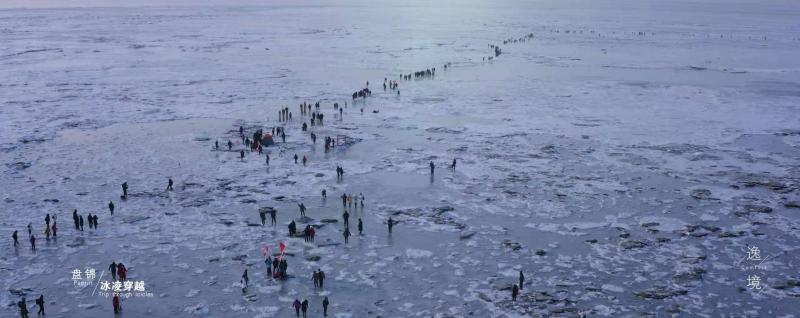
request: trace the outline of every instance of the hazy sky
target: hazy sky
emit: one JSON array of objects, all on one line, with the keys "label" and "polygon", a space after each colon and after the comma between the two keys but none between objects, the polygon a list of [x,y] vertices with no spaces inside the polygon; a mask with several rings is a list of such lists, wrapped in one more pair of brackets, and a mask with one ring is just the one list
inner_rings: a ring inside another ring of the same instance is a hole
[{"label": "hazy sky", "polygon": [[309,4],[314,3],[325,2],[327,1],[289,0],[0,0],[0,8],[41,8],[64,7],[127,7],[150,6],[180,6],[203,5],[252,5],[282,3],[304,3]]}]

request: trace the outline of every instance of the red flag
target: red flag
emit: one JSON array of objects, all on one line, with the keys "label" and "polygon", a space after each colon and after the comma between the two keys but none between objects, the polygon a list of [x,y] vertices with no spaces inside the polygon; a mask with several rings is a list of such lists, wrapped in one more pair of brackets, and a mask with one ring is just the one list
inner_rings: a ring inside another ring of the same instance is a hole
[{"label": "red flag", "polygon": [[281,243],[280,241],[279,248],[282,255],[285,251],[286,246],[285,245],[282,241]]}]

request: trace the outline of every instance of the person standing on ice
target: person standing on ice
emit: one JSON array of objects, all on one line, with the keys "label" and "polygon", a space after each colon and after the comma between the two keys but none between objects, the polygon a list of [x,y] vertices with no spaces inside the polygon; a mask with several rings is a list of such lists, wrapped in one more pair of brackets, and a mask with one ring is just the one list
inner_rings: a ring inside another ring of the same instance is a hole
[{"label": "person standing on ice", "polygon": [[433,175],[434,173],[435,166],[433,162],[434,161],[430,161],[429,165],[430,169],[430,174]]},{"label": "person standing on ice", "polygon": [[76,231],[77,230],[81,229],[80,228],[79,222],[79,218],[77,213],[77,209],[74,209],[73,212],[73,219]]},{"label": "person standing on ice", "polygon": [[343,193],[341,197],[342,198],[343,208],[346,208],[347,206],[347,195]]},{"label": "person standing on ice", "polygon": [[126,182],[124,182],[121,187],[122,187],[123,192],[123,196],[121,196],[125,199],[127,199],[128,195],[128,183]]},{"label": "person standing on ice", "polygon": [[92,229],[93,227],[93,218],[91,213],[89,213],[87,217],[89,225],[89,228]]},{"label": "person standing on ice", "polygon": [[512,301],[516,301],[517,297],[519,293],[519,286],[515,284],[512,287]]},{"label": "person standing on ice", "polygon": [[393,220],[390,216],[387,223],[388,227],[388,231],[390,235],[392,233],[393,221]]},{"label": "person standing on ice", "polygon": [[229,151],[233,150],[232,149],[233,144],[229,139],[227,145]]},{"label": "person standing on ice", "polygon": [[348,244],[349,242],[349,237],[351,234],[349,230],[349,228],[345,228],[344,232],[343,233],[345,244]]},{"label": "person standing on ice", "polygon": [[36,249],[35,245],[36,239],[34,235],[30,235],[31,250],[33,251],[37,250]]},{"label": "person standing on ice", "polygon": [[326,194],[327,196],[326,189],[323,189],[321,192],[321,193],[323,200],[326,199]]},{"label": "person standing on ice", "polygon": [[112,261],[112,262],[109,266],[109,272],[110,272],[112,276],[112,280],[116,281],[117,271],[117,265],[116,263]]},{"label": "person standing on ice", "polygon": [[274,208],[270,210],[270,214],[271,220],[272,225],[275,226],[276,224],[276,212],[277,212]]},{"label": "person standing on ice", "polygon": [[454,171],[456,167],[456,159],[454,158],[452,162],[452,163],[451,167]]},{"label": "person standing on ice", "polygon": [[319,280],[318,273],[315,269],[312,274],[312,279],[314,286],[315,289],[319,287]]},{"label": "person standing on ice", "polygon": [[20,316],[23,318],[27,318],[28,316],[28,312],[27,305],[25,297],[22,297],[20,301],[17,304],[20,310]]},{"label": "person standing on ice", "polygon": [[306,215],[305,213],[306,209],[305,205],[303,203],[299,203],[301,204],[298,204],[300,211],[300,213],[301,217],[305,217]]},{"label": "person standing on ice", "polygon": [[215,140],[215,150],[218,151],[219,149],[219,145],[218,140]]},{"label": "person standing on ice", "polygon": [[305,154],[302,159],[303,166],[306,166],[307,164],[307,157]]},{"label": "person standing on ice", "polygon": [[523,289],[524,279],[523,271],[521,269],[519,272],[519,288],[522,289]]},{"label": "person standing on ice", "polygon": [[242,276],[243,285],[243,289],[244,288],[248,287],[249,283],[248,270],[246,267]]},{"label": "person standing on ice", "polygon": [[298,155],[296,154],[294,154],[294,163],[297,164],[298,162]]},{"label": "person standing on ice", "polygon": [[269,154],[266,154],[266,165],[269,166],[270,158]]},{"label": "person standing on ice", "polygon": [[35,303],[39,308],[38,312],[36,313],[39,315],[45,315],[44,306],[44,300],[43,295],[40,295],[40,297],[36,299]]},{"label": "person standing on ice", "polygon": [[330,303],[328,298],[326,295],[322,303],[324,312],[324,316],[327,316],[327,310]]},{"label": "person standing on ice", "polygon": [[285,258],[284,258],[280,260],[279,265],[280,270],[281,274],[281,277],[285,279],[287,276],[288,267],[288,263]]},{"label": "person standing on ice", "polygon": [[112,299],[112,304],[115,315],[116,314],[121,312],[121,307],[119,295],[118,293],[115,293]]},{"label": "person standing on ice", "polygon": [[80,215],[79,218],[79,223],[80,231],[83,231],[84,229],[84,219],[83,215]]},{"label": "person standing on ice", "polygon": [[305,298],[301,304],[301,308],[303,315],[303,317],[307,317],[308,304],[308,300],[306,299]]},{"label": "person standing on ice", "polygon": [[245,155],[244,150],[240,150],[240,160],[243,161]]},{"label": "person standing on ice", "polygon": [[300,314],[301,302],[297,299],[295,299],[292,305],[292,307],[295,309],[296,315],[298,318]]},{"label": "person standing on ice", "polygon": [[120,263],[117,264],[117,274],[119,278],[120,281],[126,281],[127,277],[127,270],[124,265],[124,264],[120,262]]},{"label": "person standing on ice", "polygon": [[16,230],[12,233],[13,245],[15,247],[17,247],[19,245],[18,238],[18,231]]},{"label": "person standing on ice", "polygon": [[170,176],[168,179],[168,185],[166,189],[168,191],[173,191],[173,181]]},{"label": "person standing on ice", "polygon": [[114,205],[112,201],[110,201],[108,205],[109,210],[111,215],[113,216],[115,206]]},{"label": "person standing on ice", "polygon": [[259,215],[261,220],[262,226],[265,226],[266,220],[266,212],[264,211],[259,211]]},{"label": "person standing on ice", "polygon": [[244,130],[243,126],[240,126],[239,130],[240,136],[243,136],[244,134]]},{"label": "person standing on ice", "polygon": [[344,225],[347,228],[349,228],[349,213],[345,210],[342,216],[343,217]]}]

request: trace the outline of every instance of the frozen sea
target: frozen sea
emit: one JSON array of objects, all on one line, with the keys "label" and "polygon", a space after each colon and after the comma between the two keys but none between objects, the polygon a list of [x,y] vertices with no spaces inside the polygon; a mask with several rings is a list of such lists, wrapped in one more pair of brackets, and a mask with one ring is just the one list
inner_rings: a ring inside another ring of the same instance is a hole
[{"label": "frozen sea", "polygon": [[[99,275],[113,261],[125,263],[131,280],[145,282],[149,296],[124,298],[122,317],[289,317],[293,299],[310,300],[310,317],[322,316],[321,300],[330,297],[332,317],[652,317],[797,317],[800,307],[800,4],[796,1],[418,1],[186,1],[11,1],[0,7],[0,317],[14,317],[21,294],[34,309],[33,299],[44,293],[49,317],[112,317],[111,300],[95,291],[99,277],[83,288],[73,284],[72,270],[95,268]],[[271,162],[253,152],[240,161],[237,142],[234,151],[214,151],[213,142],[238,141],[239,125],[249,132],[284,125],[288,140],[267,148]],[[365,208],[350,209],[352,224],[362,217],[365,233],[343,244],[342,223],[322,223],[322,219],[341,219],[341,193],[365,194]],[[282,282],[267,278],[261,248],[286,244],[290,278]],[[286,224],[299,216],[297,203],[303,202],[318,231],[315,244],[287,236]],[[316,146],[299,126],[310,118],[298,114],[301,102],[319,103],[326,123],[309,128],[319,136]],[[400,93],[382,90],[382,81],[435,66],[435,77],[399,82]],[[99,215],[99,230],[72,229],[71,210]],[[325,153],[320,139],[338,135],[352,136],[357,143]],[[278,227],[261,227],[257,209],[266,205],[278,209]],[[58,215],[59,239],[44,240],[44,216]],[[512,303],[509,289],[521,269],[528,278],[519,300]],[[325,289],[315,289],[309,276],[318,267],[327,273]],[[368,82],[373,96],[353,102],[350,95]],[[282,106],[293,112],[293,121],[279,124],[277,113]],[[244,269],[249,268],[251,285],[243,293],[238,281]],[[31,222],[39,247],[32,253],[26,237]],[[129,182],[131,198],[120,202],[120,183]],[[12,249],[11,232],[18,229],[22,246]],[[293,154],[310,158],[307,167],[292,161]],[[491,44],[499,46],[503,54],[491,60]],[[175,179],[175,191],[164,192],[168,177]],[[336,181],[335,166],[344,167],[344,180]],[[386,219],[399,221],[389,236]],[[117,206],[113,217],[105,206],[110,200]],[[342,116],[332,106],[348,102]],[[427,170],[429,160],[438,166],[432,177]],[[456,170],[445,168],[456,157]]]}]

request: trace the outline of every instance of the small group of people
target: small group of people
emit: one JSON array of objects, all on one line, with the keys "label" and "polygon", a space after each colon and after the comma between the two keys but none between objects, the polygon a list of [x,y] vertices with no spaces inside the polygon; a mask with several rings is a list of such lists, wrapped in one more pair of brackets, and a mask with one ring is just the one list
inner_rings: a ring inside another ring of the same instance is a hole
[{"label": "small group of people", "polygon": [[271,222],[271,225],[276,225],[276,215],[277,211],[272,207],[267,207],[259,209],[259,213],[262,225],[263,226],[265,226],[267,212],[270,216]]},{"label": "small group of people", "polygon": [[394,90],[398,89],[399,85],[399,83],[398,82],[393,80],[389,80],[386,78],[384,78],[383,89],[385,92],[387,88],[387,83],[389,88],[389,89]]},{"label": "small group of people", "polygon": [[[349,229],[349,213],[345,210],[342,216],[343,217],[344,225],[344,229],[342,233],[343,235],[345,244],[349,244],[349,238],[351,235],[351,233]],[[357,227],[359,235],[363,235],[363,223],[361,218],[359,218]]]},{"label": "small group of people", "polygon": [[299,105],[301,115],[303,115],[307,114],[311,112],[311,104],[306,104],[308,103],[304,102],[303,103]]},{"label": "small group of people", "polygon": [[[306,155],[303,155],[302,160],[303,167],[304,166],[308,165],[307,164],[308,159]],[[297,154],[295,154],[294,157],[294,163],[297,164],[298,162],[298,158],[299,158]]]},{"label": "small group of people", "polygon": [[324,143],[324,147],[326,152],[330,151],[330,149],[334,148],[336,143],[333,139],[332,137],[326,136],[325,139]]},{"label": "small group of people", "polygon": [[320,269],[316,270],[312,273],[312,279],[315,288],[323,288],[324,286],[325,272]]},{"label": "small group of people", "polygon": [[[73,209],[73,219],[76,230],[84,231],[84,219],[83,215],[78,214],[77,209]],[[98,215],[92,215],[90,212],[87,217],[90,229],[93,228],[98,229]]]},{"label": "small group of people", "polygon": [[358,206],[358,202],[356,201],[360,200],[360,204],[362,209],[363,209],[365,200],[365,196],[361,193],[357,196],[354,197],[352,194],[347,194],[343,193],[341,197],[344,209],[348,207],[353,208],[354,204],[357,208]]},{"label": "small group of people", "polygon": [[280,110],[279,111],[279,121],[284,122],[292,119],[292,113],[290,112],[288,107],[285,107]]},{"label": "small group of people", "polygon": [[316,231],[311,225],[307,225],[304,231],[303,235],[306,242],[314,242],[315,234],[316,236]]},{"label": "small group of people", "polygon": [[[45,233],[47,240],[50,240],[51,229],[54,236],[55,236],[57,232],[57,228],[54,214],[53,220],[53,224],[51,228],[50,223],[50,216],[48,213],[45,219],[46,220]],[[32,251],[36,251],[36,238],[33,232],[33,227],[32,223],[27,224],[27,228],[29,235],[29,240]],[[13,230],[12,235],[13,246],[16,248],[22,244],[19,243],[18,230]]]},{"label": "small group of people", "polygon": [[[73,209],[73,219],[76,230],[84,231],[84,216],[77,213],[77,209]],[[89,213],[87,218],[88,220],[90,230],[92,228],[98,229],[97,228],[98,223],[97,221],[98,217],[97,215],[93,215]]]},{"label": "small group of people", "polygon": [[123,263],[119,262],[120,263],[112,262],[109,266],[109,272],[111,273],[112,277],[113,280],[126,281],[127,279],[127,269]]},{"label": "small group of people", "polygon": [[[337,176],[337,180],[339,180],[343,179],[344,171],[343,167],[337,165],[336,170]],[[326,142],[327,144],[327,141]]]},{"label": "small group of people", "polygon": [[[51,219],[50,213],[47,213],[45,219],[45,223],[46,223],[44,232],[46,236],[46,239],[49,240],[51,235],[55,238],[57,237],[57,231],[58,229],[57,224],[57,220],[56,222],[57,216],[54,214]],[[51,221],[52,219],[52,224],[51,226]]]},{"label": "small group of people", "polygon": [[311,114],[310,122],[310,126],[323,126],[323,124],[324,114],[318,111],[316,112]]},{"label": "small group of people", "polygon": [[[22,297],[20,301],[17,304],[18,307],[20,312],[20,316],[23,318],[29,318],[28,313],[29,314],[27,306],[27,302],[25,297]],[[37,314],[40,315],[45,315],[44,306],[44,300],[43,295],[41,295],[35,300],[35,304],[39,307]]]},{"label": "small group of people", "polygon": [[352,94],[352,99],[354,100],[359,97],[364,98],[368,97],[366,96],[371,96],[371,90],[368,89],[370,88],[364,88],[364,89],[357,91]]},{"label": "small group of people", "polygon": [[89,228],[92,229],[92,228],[97,229],[98,225],[98,217],[95,213],[95,215],[92,215],[90,212],[87,217],[89,225]]},{"label": "small group of people", "polygon": [[[296,316],[299,317],[302,311],[303,317],[307,317],[307,313],[309,308],[309,301],[306,299],[302,301],[295,299],[291,307],[295,309]],[[323,315],[327,317],[328,308],[330,304],[329,297],[325,296],[322,302],[323,310]]]},{"label": "small group of people", "polygon": [[272,270],[273,278],[285,279],[287,276],[288,264],[285,258],[286,257],[280,257],[280,259],[276,257],[276,258],[273,259],[272,264]]},{"label": "small group of people", "polygon": [[[413,73],[413,77],[414,79],[425,78],[431,78],[435,76],[435,67],[424,70],[418,71]],[[408,74],[400,74],[400,78],[404,80],[411,80],[412,78],[412,74],[410,73]]]}]

